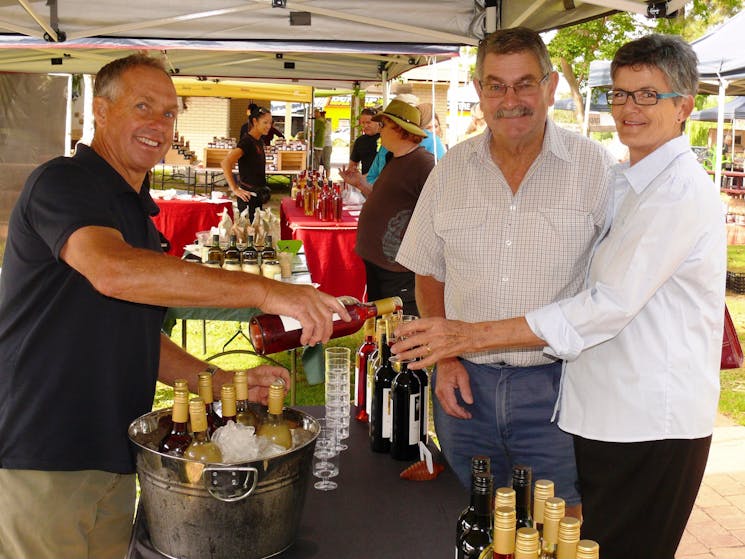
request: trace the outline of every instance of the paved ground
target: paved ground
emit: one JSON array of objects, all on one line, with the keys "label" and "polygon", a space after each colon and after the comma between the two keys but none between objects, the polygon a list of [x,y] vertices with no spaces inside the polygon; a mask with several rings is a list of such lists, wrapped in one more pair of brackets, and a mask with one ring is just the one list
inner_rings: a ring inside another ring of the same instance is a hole
[{"label": "paved ground", "polygon": [[721,415],[714,432],[713,441],[703,483],[685,533],[677,552],[676,559],[745,559],[745,427],[736,425]]}]

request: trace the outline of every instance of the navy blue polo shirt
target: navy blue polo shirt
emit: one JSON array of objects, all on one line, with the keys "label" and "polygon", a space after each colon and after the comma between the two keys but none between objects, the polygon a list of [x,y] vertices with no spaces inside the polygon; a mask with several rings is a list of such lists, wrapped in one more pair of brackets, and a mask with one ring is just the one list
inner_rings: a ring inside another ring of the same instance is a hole
[{"label": "navy blue polo shirt", "polygon": [[158,210],[145,185],[138,195],[111,166],[87,146],[79,145],[75,157],[60,157],[43,164],[30,175],[11,214],[0,284],[0,467],[14,469],[65,470],[93,469],[119,473],[134,472],[133,454],[127,436],[128,423],[151,409],[158,369],[163,308],[127,302],[102,295],[86,279],[60,259],[60,252],[71,233],[85,226],[101,226],[117,229],[130,245],[160,252],[159,236],[150,218]]}]

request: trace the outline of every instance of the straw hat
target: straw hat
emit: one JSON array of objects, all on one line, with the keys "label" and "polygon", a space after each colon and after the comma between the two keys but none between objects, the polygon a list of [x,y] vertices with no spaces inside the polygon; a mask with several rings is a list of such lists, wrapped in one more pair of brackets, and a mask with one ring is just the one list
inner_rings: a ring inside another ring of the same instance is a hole
[{"label": "straw hat", "polygon": [[394,99],[386,106],[384,110],[372,117],[373,121],[380,122],[384,116],[390,119],[403,129],[414,135],[422,137],[426,137],[426,133],[420,128],[421,116],[419,109],[398,99]]}]

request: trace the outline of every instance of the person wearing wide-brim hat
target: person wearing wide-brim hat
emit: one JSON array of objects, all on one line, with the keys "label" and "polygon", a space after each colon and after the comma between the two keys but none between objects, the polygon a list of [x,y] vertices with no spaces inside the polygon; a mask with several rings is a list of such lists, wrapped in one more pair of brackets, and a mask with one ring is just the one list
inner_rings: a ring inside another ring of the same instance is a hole
[{"label": "person wearing wide-brim hat", "polygon": [[357,168],[342,169],[341,174],[345,181],[358,187],[367,197],[359,219],[356,251],[365,263],[367,275],[367,295],[370,300],[399,295],[404,301],[404,314],[418,314],[415,300],[414,287],[415,275],[395,261],[396,254],[421,191],[434,165],[434,156],[419,145],[426,135],[420,126],[421,116],[417,108],[402,101],[394,99],[372,119],[381,123],[380,139],[382,144],[390,153],[391,158],[376,180],[374,189],[369,186]]}]

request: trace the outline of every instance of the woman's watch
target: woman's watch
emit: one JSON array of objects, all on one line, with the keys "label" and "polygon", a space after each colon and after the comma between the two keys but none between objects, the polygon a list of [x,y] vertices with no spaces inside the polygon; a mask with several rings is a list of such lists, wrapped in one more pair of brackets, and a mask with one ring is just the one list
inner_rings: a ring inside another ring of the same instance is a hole
[{"label": "woman's watch", "polygon": [[211,365],[207,365],[203,372],[209,373],[212,377],[220,370],[219,367],[209,364]]}]

